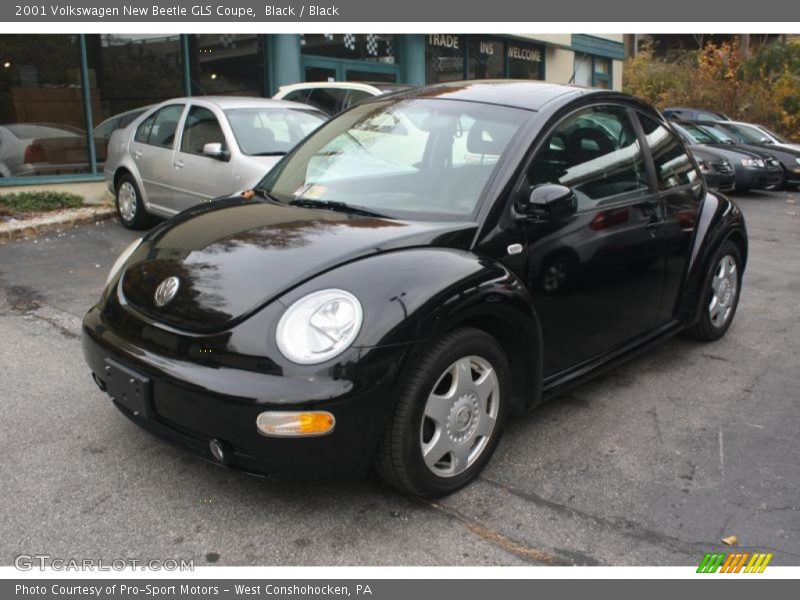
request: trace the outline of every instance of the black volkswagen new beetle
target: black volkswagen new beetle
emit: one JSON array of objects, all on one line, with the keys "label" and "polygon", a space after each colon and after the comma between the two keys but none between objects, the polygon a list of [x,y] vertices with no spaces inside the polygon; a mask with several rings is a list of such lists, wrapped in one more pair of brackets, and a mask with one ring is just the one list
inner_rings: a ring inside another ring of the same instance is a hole
[{"label": "black volkswagen new beetle", "polygon": [[96,382],[132,421],[211,460],[246,471],[320,480],[362,474],[372,465],[385,480],[407,493],[429,497],[447,494],[466,484],[485,466],[497,444],[505,420],[681,331],[708,342],[724,335],[734,317],[747,255],[745,219],[734,202],[708,191],[693,159],[662,117],[652,107],[624,94],[531,82],[475,81],[431,86],[365,102],[327,122],[287,156],[250,192],[195,207],[161,224],[130,246],[115,263],[100,302],[87,313],[83,328],[84,352]]}]

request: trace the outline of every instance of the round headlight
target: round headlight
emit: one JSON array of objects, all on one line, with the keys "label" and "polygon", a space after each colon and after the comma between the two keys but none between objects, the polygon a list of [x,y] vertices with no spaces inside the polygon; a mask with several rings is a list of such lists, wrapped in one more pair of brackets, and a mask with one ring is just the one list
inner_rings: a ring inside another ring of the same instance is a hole
[{"label": "round headlight", "polygon": [[357,298],[348,292],[337,289],[327,289],[310,294],[293,303],[280,319],[277,329],[276,340],[281,353],[290,361],[300,364],[314,364],[323,362],[338,355],[351,345],[358,333],[362,324],[363,314],[361,305]]},{"label": "round headlight", "polygon": [[138,247],[142,240],[141,237],[131,242],[132,243],[125,248],[113,264],[106,281],[106,286],[108,285],[117,273],[123,266],[128,259]]}]

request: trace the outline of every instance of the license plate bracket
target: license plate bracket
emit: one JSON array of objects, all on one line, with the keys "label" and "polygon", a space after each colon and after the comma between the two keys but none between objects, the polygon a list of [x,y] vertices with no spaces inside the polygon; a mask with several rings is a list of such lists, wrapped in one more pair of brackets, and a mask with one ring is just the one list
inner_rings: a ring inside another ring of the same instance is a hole
[{"label": "license plate bracket", "polygon": [[149,378],[123,365],[112,359],[105,359],[105,381],[108,394],[117,402],[129,410],[136,416],[147,418],[151,417],[151,396],[152,384]]}]

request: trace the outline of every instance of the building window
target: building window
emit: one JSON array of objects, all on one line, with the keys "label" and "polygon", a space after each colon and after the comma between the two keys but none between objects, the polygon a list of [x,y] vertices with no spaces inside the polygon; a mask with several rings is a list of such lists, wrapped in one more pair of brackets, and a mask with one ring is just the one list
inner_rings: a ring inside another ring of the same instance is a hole
[{"label": "building window", "polygon": [[[1,178],[83,174],[91,172],[85,124],[85,111],[81,78],[79,40],[77,35],[5,35],[0,37],[0,174]],[[93,93],[91,100],[94,106],[98,106],[99,96]]]},{"label": "building window", "polygon": [[431,34],[426,37],[426,82],[431,83],[436,83],[460,80],[464,79],[464,41],[463,36],[446,34]]},{"label": "building window", "polygon": [[528,79],[539,80],[544,79],[544,47],[540,45],[527,44],[516,42],[509,42],[507,47],[508,67],[508,77],[518,79]]},{"label": "building window", "polygon": [[500,41],[471,36],[468,39],[468,79],[484,79],[503,78],[505,74],[504,59],[504,43]]},{"label": "building window", "polygon": [[189,36],[189,45],[192,95],[232,95],[261,96],[264,92],[265,60],[261,36],[254,34],[235,35],[227,34],[198,34]]},{"label": "building window", "polygon": [[306,34],[301,36],[301,54],[330,58],[343,59],[396,64],[394,34]]},{"label": "building window", "polygon": [[611,59],[599,57],[587,54],[581,54],[575,53],[574,76],[573,80],[576,85],[608,89],[611,87]]},{"label": "building window", "polygon": [[107,152],[107,144],[113,131],[124,127],[141,114],[146,107],[167,99],[187,95],[183,85],[183,53],[179,35],[119,34],[86,35],[88,69],[93,101],[92,112],[95,129],[95,143],[98,172],[102,172],[102,168]]}]

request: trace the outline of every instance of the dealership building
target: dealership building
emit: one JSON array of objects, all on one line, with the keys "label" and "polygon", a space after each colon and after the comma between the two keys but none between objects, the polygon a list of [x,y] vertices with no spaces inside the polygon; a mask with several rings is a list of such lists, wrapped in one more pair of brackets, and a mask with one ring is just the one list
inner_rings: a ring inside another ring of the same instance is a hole
[{"label": "dealership building", "polygon": [[[171,35],[101,34],[63,35],[0,35],[0,188],[0,193],[19,186],[65,187],[84,193],[101,193],[103,145],[120,114],[173,97],[216,94],[270,97],[283,85],[305,81],[371,81],[422,84],[469,79],[500,78],[529,79],[615,89],[622,88],[623,35],[544,34],[540,35],[411,34],[207,34]],[[47,144],[36,144],[39,139],[51,139]]]}]

